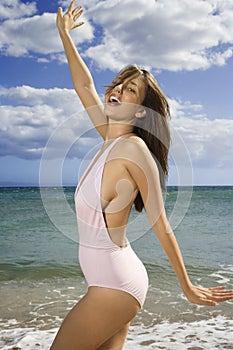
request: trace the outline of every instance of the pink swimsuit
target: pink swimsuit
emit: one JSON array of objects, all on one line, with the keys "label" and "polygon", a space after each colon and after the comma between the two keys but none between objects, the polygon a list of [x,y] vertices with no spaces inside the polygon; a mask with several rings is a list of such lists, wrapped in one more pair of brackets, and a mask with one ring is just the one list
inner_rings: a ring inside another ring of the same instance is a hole
[{"label": "pink swimsuit", "polygon": [[148,288],[148,278],[146,270],[144,266],[132,249],[129,242],[127,240],[127,246],[122,248],[117,245],[111,240],[105,221],[101,204],[101,194],[102,176],[106,160],[110,151],[119,139],[118,137],[106,148],[100,156],[95,157],[93,161],[83,176],[76,190],[75,199],[79,236],[79,259],[80,265],[86,279],[88,286],[95,286],[109,288],[126,292],[135,297],[138,301],[141,307],[145,300]]}]

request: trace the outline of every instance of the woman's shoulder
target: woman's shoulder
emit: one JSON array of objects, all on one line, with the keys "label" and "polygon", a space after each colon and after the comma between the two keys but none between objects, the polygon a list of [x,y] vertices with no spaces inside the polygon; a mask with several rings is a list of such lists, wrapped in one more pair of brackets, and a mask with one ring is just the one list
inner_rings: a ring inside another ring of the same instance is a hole
[{"label": "woman's shoulder", "polygon": [[140,162],[151,161],[152,159],[151,153],[143,139],[136,135],[132,135],[132,136],[125,137],[120,140],[116,145],[113,150],[112,154],[113,158],[118,159],[120,159],[126,161]]},{"label": "woman's shoulder", "polygon": [[150,153],[148,148],[144,140],[140,137],[136,135],[132,135],[128,137],[123,139],[122,142],[121,146],[123,151],[131,154],[137,156],[148,154]]}]

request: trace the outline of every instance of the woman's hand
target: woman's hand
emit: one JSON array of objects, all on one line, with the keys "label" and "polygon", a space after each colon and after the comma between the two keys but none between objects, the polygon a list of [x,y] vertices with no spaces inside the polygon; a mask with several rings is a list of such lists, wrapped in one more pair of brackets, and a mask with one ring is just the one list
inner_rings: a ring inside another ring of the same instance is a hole
[{"label": "woman's hand", "polygon": [[70,5],[66,13],[63,15],[61,6],[58,8],[57,19],[56,23],[60,34],[67,33],[68,33],[73,29],[78,27],[85,23],[81,22],[75,23],[80,16],[82,15],[83,11],[83,10],[82,6],[77,6],[79,7],[74,8],[75,2],[75,0],[73,0],[70,4]]},{"label": "woman's hand", "polygon": [[185,293],[188,300],[192,303],[200,305],[212,306],[216,306],[219,302],[221,302],[229,300],[233,298],[233,290],[225,290],[225,286],[216,287],[212,288],[207,288],[197,287],[192,285],[189,289],[189,291]]}]

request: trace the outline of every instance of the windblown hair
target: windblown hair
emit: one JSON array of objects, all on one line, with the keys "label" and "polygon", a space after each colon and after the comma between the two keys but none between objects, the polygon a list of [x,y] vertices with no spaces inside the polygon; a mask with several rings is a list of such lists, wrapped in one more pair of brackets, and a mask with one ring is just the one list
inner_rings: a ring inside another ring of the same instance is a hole
[{"label": "windblown hair", "polygon": [[[157,81],[153,75],[148,71],[135,65],[130,65],[120,71],[112,83],[107,89],[107,93],[111,91],[116,86],[123,83],[127,79],[135,77],[142,76],[145,86],[145,97],[141,105],[145,107],[146,113],[145,117],[137,118],[137,120],[133,132],[138,136],[143,139],[153,156],[157,164],[159,170],[161,187],[165,192],[166,188],[166,180],[168,173],[168,155],[170,144],[170,131],[168,123],[168,120],[170,116],[170,109],[166,98],[159,86]],[[140,192],[136,196],[134,203],[136,211],[141,212],[144,206]]]}]

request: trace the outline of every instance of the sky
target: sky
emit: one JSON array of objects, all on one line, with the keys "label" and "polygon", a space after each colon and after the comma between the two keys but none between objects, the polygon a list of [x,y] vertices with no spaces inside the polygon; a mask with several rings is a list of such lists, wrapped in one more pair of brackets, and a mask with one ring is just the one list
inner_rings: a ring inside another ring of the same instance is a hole
[{"label": "sky", "polygon": [[[150,70],[156,77],[170,104],[171,112],[172,147],[169,158],[170,170],[168,185],[233,185],[233,88],[233,0],[227,0],[100,0],[83,0],[84,12],[82,20],[86,23],[70,33],[80,53],[91,71],[99,94],[103,97],[105,89],[120,69],[129,64],[137,64]],[[77,179],[78,169],[88,157],[89,152],[100,140],[94,132],[77,95],[74,91],[66,59],[56,26],[56,14],[58,6],[62,6],[64,13],[70,3],[64,0],[38,1],[0,0],[0,64],[1,68],[0,81],[0,104],[1,112],[0,135],[0,185],[38,185],[43,155],[51,139],[55,142],[52,146],[61,151],[63,159],[61,172],[63,184],[74,185]],[[51,158],[48,167],[48,184],[56,185],[56,161]]]}]

